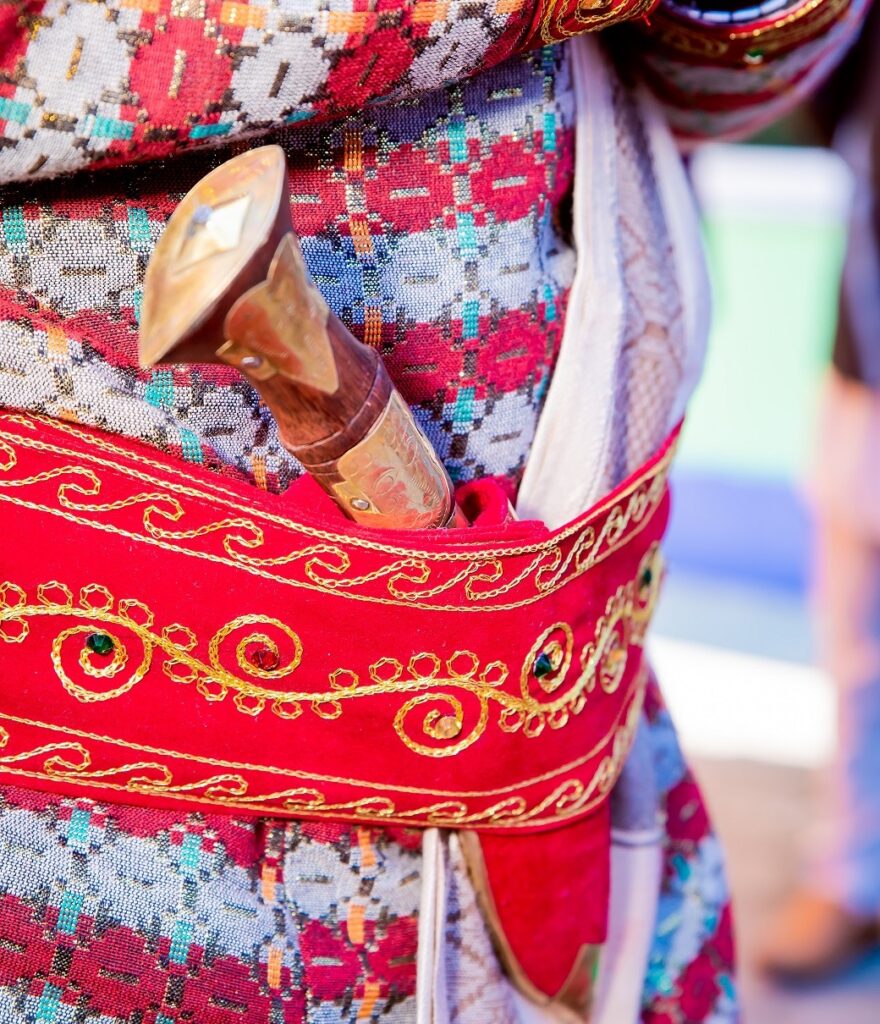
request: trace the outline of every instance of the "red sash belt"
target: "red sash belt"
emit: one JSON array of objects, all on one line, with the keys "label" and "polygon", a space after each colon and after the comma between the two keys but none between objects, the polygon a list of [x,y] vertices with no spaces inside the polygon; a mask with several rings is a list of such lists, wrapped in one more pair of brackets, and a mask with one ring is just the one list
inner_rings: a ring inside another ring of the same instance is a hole
[{"label": "red sash belt", "polygon": [[607,844],[606,798],[622,766],[640,710],[645,675],[642,646],[660,578],[658,546],[668,514],[666,475],[674,439],[633,477],[580,519],[552,533],[538,522],[504,523],[492,515],[492,485],[479,486],[469,500],[488,509],[471,529],[406,533],[361,530],[344,521],[307,479],[277,497],[103,434],[46,419],[7,413],[0,418],[0,781],[123,802],[524,834],[590,820],[593,849]]}]

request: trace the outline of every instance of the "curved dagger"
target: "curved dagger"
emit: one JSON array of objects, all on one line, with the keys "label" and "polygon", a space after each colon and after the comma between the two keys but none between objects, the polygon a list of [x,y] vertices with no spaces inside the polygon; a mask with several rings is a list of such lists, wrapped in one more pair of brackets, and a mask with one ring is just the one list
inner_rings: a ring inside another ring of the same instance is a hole
[{"label": "curved dagger", "polygon": [[153,254],[146,272],[139,344],[140,365],[188,362],[227,363],[247,375],[276,419],[282,444],[305,466],[348,517],[365,525],[409,529],[466,524],[457,509],[448,475],[394,387],[377,352],[357,341],[329,308],[308,275],[299,244],[290,224],[286,163],[281,147],[266,145],[225,162],[196,184],[175,210]]}]

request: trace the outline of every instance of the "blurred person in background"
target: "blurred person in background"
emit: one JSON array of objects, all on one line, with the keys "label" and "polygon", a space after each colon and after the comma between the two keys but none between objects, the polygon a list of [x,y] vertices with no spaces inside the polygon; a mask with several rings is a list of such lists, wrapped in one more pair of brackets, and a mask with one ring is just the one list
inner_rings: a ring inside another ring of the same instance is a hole
[{"label": "blurred person in background", "polygon": [[855,187],[833,357],[821,398],[812,488],[815,523],[815,605],[820,656],[835,685],[838,705],[838,741],[835,757],[827,777],[802,884],[781,909],[766,936],[760,964],[771,974],[783,980],[816,980],[841,969],[880,943],[880,472],[880,204],[880,19],[875,7],[855,48],[811,107],[824,141],[834,144],[854,173]]}]

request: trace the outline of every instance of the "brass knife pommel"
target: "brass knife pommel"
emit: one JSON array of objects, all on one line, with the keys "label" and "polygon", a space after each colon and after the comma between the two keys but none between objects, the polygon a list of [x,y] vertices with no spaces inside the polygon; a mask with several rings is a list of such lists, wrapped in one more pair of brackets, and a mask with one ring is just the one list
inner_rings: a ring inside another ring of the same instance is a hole
[{"label": "brass knife pommel", "polygon": [[139,344],[140,364],[195,362],[231,364],[249,378],[276,419],[281,440],[352,520],[371,525],[405,530],[450,525],[457,520],[452,485],[441,463],[392,383],[377,352],[358,341],[336,317],[309,276],[299,242],[291,227],[286,162],[280,146],[253,149],[224,163],[196,184],[177,207],[154,251],[146,272]]}]

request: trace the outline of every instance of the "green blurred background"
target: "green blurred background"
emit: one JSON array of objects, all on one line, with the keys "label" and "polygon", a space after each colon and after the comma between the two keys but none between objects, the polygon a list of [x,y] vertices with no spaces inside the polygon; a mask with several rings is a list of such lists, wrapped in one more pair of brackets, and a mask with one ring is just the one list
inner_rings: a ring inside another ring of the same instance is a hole
[{"label": "green blurred background", "polygon": [[808,458],[817,386],[828,359],[836,314],[837,286],[845,241],[844,226],[828,217],[769,219],[707,209],[704,224],[713,293],[714,320],[705,374],[691,406],[681,454],[681,468],[695,471],[710,469],[795,483],[805,469]]}]

